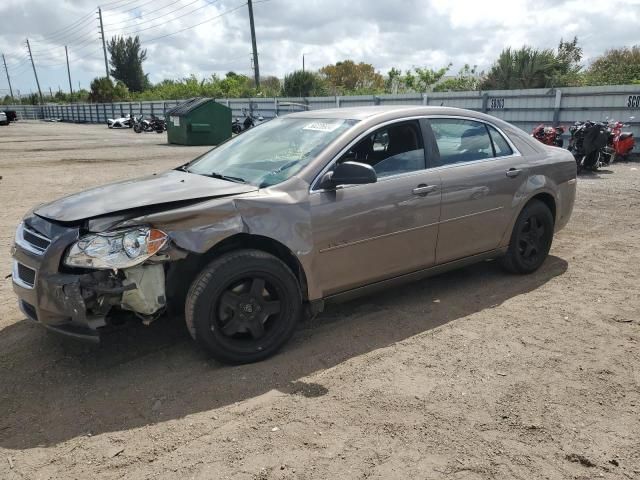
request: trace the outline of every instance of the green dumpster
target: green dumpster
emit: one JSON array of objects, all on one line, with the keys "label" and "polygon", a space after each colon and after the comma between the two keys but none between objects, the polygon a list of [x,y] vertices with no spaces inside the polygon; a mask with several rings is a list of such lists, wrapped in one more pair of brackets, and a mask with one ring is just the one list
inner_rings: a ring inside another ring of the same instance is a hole
[{"label": "green dumpster", "polygon": [[188,100],[166,111],[168,140],[170,144],[193,145],[218,145],[232,136],[231,126],[232,112],[230,108],[216,102],[210,98],[197,97]]}]

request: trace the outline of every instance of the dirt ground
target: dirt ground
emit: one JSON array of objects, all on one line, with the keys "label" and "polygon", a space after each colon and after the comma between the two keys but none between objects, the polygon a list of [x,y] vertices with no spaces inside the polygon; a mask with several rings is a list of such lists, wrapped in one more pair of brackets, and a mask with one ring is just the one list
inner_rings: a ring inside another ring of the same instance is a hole
[{"label": "dirt ground", "polygon": [[106,127],[44,123],[19,123],[0,128],[0,445],[0,479],[118,478],[271,479],[535,479],[640,478],[640,163],[619,163],[596,175],[580,177],[577,202],[570,225],[556,237],[549,259],[535,275],[507,276],[492,261],[332,308],[301,327],[280,355],[262,363],[236,367],[218,365],[192,343],[180,319],[166,319],[118,333],[99,346],[84,345],[51,334],[19,313],[9,278],[14,230],[24,212],[39,203],[104,182],[167,169],[196,156],[206,148],[167,146],[165,135],[110,131]]}]

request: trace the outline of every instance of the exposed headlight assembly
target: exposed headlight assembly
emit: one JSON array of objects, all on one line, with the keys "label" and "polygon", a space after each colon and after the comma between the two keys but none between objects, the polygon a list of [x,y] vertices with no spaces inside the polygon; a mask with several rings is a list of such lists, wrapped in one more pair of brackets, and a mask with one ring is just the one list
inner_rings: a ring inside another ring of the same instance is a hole
[{"label": "exposed headlight assembly", "polygon": [[65,266],[98,269],[121,269],[131,267],[142,263],[160,250],[165,244],[168,236],[160,230],[147,227],[137,227],[133,228],[84,236],[71,246],[64,259]]}]

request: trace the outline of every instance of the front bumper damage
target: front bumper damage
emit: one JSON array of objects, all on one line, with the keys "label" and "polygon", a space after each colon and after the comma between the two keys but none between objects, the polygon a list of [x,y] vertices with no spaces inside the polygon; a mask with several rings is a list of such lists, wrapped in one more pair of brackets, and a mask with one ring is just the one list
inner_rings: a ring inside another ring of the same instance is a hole
[{"label": "front bumper damage", "polygon": [[63,272],[62,261],[66,249],[80,237],[78,227],[65,227],[48,222],[36,215],[25,220],[24,227],[27,233],[19,230],[13,252],[13,268],[12,272],[13,288],[18,298],[20,308],[27,317],[54,331],[85,340],[98,341],[102,330],[110,325],[114,311],[121,310],[133,311],[148,323],[164,310],[166,305],[164,264],[160,263],[145,264],[116,272],[103,270]]}]

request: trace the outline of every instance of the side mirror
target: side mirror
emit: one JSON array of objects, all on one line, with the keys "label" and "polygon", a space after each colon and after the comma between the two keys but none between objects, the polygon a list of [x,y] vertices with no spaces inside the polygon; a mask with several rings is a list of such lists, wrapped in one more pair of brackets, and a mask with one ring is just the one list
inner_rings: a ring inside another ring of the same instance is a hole
[{"label": "side mirror", "polygon": [[358,184],[364,184],[375,183],[378,179],[375,171],[370,165],[353,161],[346,161],[341,163],[331,172],[327,172],[322,179],[319,187],[326,189],[334,188],[339,185]]}]

